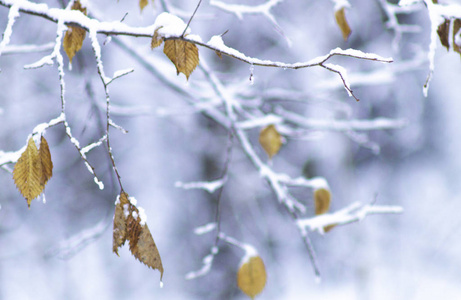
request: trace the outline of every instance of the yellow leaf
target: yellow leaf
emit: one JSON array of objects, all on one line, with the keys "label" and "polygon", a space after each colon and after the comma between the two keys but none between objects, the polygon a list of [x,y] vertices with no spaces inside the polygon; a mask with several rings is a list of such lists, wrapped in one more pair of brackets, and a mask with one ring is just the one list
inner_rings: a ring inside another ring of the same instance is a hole
[{"label": "yellow leaf", "polygon": [[122,191],[116,203],[116,207],[114,216],[113,243],[113,252],[118,255],[118,248],[120,247],[128,240],[131,253],[141,262],[153,269],[156,269],[160,271],[162,280],[164,270],[160,255],[149,229],[146,224],[142,224],[140,214],[138,208],[129,201],[128,196],[129,195]]},{"label": "yellow leaf", "polygon": [[328,212],[330,204],[331,196],[330,191],[327,189],[323,188],[319,188],[314,191],[315,210],[315,214],[318,215]]},{"label": "yellow leaf", "polygon": [[148,0],[140,0],[139,3],[140,8],[141,12],[142,12],[146,5],[147,7],[148,3]]},{"label": "yellow leaf", "polygon": [[46,140],[42,135],[41,139],[39,151],[39,159],[41,164],[41,168],[42,174],[41,173],[40,185],[45,186],[48,181],[52,176],[53,165],[51,157],[51,155],[48,144]]},{"label": "yellow leaf", "polygon": [[164,48],[164,52],[168,58],[172,61],[176,68],[177,74],[181,73],[185,74],[187,79],[188,79],[193,70],[198,66],[199,62],[198,48],[192,43],[184,41],[177,39],[173,40],[169,40],[165,41]]},{"label": "yellow leaf", "polygon": [[335,18],[337,23],[340,28],[344,40],[347,41],[347,40],[351,33],[351,30],[345,16],[345,10],[343,6],[341,9],[340,9],[335,12]]},{"label": "yellow leaf", "polygon": [[163,28],[163,26],[160,26],[160,27],[156,29],[152,38],[151,45],[151,49],[153,49],[159,47],[162,43],[164,39],[164,38],[159,35],[158,32],[159,29]]},{"label": "yellow leaf", "polygon": [[23,152],[15,165],[13,172],[13,178],[16,185],[21,194],[26,198],[29,207],[32,200],[39,196],[43,190],[44,187],[41,183],[42,176],[41,165],[38,150],[32,137],[28,140],[28,144],[24,152]]},{"label": "yellow leaf", "polygon": [[220,59],[222,59],[222,53],[219,51],[215,51],[215,52]]},{"label": "yellow leaf", "polygon": [[241,265],[237,273],[237,283],[239,288],[248,296],[253,299],[257,295],[262,292],[265,286],[266,282],[266,272],[264,264],[262,259],[258,256],[254,256],[249,258],[246,262]]},{"label": "yellow leaf", "polygon": [[[75,55],[81,48],[86,35],[86,31],[82,28],[77,26],[69,25],[63,40],[63,47],[70,60],[70,63],[72,63],[72,60]],[[73,10],[78,10],[86,15],[87,10],[81,6],[81,4],[78,0],[74,2],[71,8]]]},{"label": "yellow leaf", "polygon": [[282,138],[281,136],[276,129],[274,125],[270,125],[266,127],[260,132],[259,141],[260,144],[270,158],[271,158],[276,154],[277,154],[281,147],[282,143]]},{"label": "yellow leaf", "polygon": [[325,233],[327,233],[332,229],[338,225],[336,224],[332,224],[330,225],[324,226],[324,228],[323,228]]}]

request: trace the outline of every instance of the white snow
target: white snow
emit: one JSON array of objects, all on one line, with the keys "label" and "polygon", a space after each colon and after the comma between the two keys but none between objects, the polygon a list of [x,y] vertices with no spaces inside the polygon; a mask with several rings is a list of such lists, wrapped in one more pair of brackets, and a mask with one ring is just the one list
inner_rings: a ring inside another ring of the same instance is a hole
[{"label": "white snow", "polygon": [[[183,20],[176,16],[169,13],[163,12],[156,19],[153,26],[154,30],[158,30],[157,31],[159,35],[166,38],[171,37],[178,37],[182,35],[186,26]],[[186,34],[190,34],[190,27],[186,30]],[[151,35],[154,32],[152,31]]]},{"label": "white snow", "polygon": [[137,207],[137,208],[139,212],[140,221],[140,225],[142,226],[146,225],[147,220],[147,216],[145,212],[144,208],[141,207]]},{"label": "white snow", "polygon": [[125,219],[126,218],[129,216],[129,206],[128,204],[124,204],[123,207],[123,211]]},{"label": "white snow", "polygon": [[209,193],[214,193],[215,191],[223,186],[227,180],[227,177],[222,178],[214,181],[201,181],[184,183],[180,181],[175,182],[175,187],[179,188],[188,189],[202,189],[208,192]]},{"label": "white snow", "polygon": [[119,204],[120,204],[120,195],[117,195],[116,200],[114,204],[115,206]]},{"label": "white snow", "polygon": [[350,8],[351,5],[350,4],[348,1],[349,0],[332,0],[334,3],[334,10],[337,11],[343,8]]},{"label": "white snow", "polygon": [[210,232],[216,228],[217,226],[218,225],[214,222],[212,222],[207,224],[206,224],[202,226],[197,227],[194,229],[194,233],[197,235],[202,235]]},{"label": "white snow", "polygon": [[132,205],[136,206],[137,204],[137,199],[136,199],[133,197],[129,197],[128,199]]}]

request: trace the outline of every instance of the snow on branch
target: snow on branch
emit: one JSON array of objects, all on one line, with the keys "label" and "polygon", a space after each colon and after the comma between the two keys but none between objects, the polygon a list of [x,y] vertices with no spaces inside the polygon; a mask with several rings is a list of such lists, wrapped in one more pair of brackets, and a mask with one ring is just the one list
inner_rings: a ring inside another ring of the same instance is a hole
[{"label": "snow on branch", "polygon": [[298,219],[296,223],[301,230],[305,232],[307,229],[311,231],[317,231],[322,234],[324,233],[324,227],[331,225],[342,225],[362,221],[366,216],[376,214],[399,214],[403,213],[403,208],[399,206],[388,206],[369,204],[363,205],[357,201],[349,206],[333,213],[327,213],[310,218]]},{"label": "snow on branch", "polygon": [[222,178],[214,181],[206,181],[190,182],[184,183],[180,181],[175,182],[175,187],[180,188],[187,189],[185,190],[192,189],[202,189],[206,191],[211,194],[212,193],[213,193],[224,185],[227,180],[227,177]]},{"label": "snow on branch", "polygon": [[290,122],[307,129],[317,130],[340,131],[364,131],[379,130],[400,129],[407,125],[408,121],[401,119],[378,118],[371,120],[361,120],[351,119],[347,120],[329,119],[317,119],[307,118],[301,115],[284,109],[280,107],[276,107],[276,113],[287,122]]},{"label": "snow on branch", "polygon": [[270,0],[262,4],[253,6],[247,5],[231,4],[227,4],[221,1],[215,0],[210,0],[210,5],[214,6],[223,10],[234,14],[240,19],[242,19],[244,14],[257,14],[270,15],[270,10],[276,5],[284,1],[282,0]]},{"label": "snow on branch", "polygon": [[44,44],[40,45],[34,45],[30,44],[24,45],[8,45],[3,48],[2,55],[22,54],[27,53],[41,52],[45,52],[53,49],[54,47],[54,42]]}]

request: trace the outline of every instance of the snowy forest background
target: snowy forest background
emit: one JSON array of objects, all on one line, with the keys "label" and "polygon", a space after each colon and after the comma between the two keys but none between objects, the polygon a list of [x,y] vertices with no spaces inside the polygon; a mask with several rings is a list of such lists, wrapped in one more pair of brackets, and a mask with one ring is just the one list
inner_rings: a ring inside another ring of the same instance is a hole
[{"label": "snowy forest background", "polygon": [[[346,15],[353,33],[345,42],[334,18],[334,1],[303,1],[281,0],[265,14],[243,14],[241,19],[207,1],[203,2],[191,24],[192,32],[205,40],[228,31],[223,37],[226,44],[252,57],[292,63],[306,61],[328,53],[335,48],[351,48],[392,58],[395,62],[388,64],[345,57],[334,57],[331,61],[347,69],[352,89],[360,102],[349,97],[338,75],[318,67],[295,70],[251,66],[226,55],[221,59],[211,50],[199,46],[200,58],[239,100],[249,106],[262,104],[261,110],[269,114],[281,106],[310,118],[332,120],[388,118],[405,121],[405,126],[399,129],[346,132],[330,130],[304,130],[289,138],[272,162],[272,169],[294,176],[325,177],[332,193],[331,211],[339,210],[355,202],[402,206],[405,213],[367,216],[363,221],[334,228],[323,236],[315,232],[310,234],[322,276],[321,284],[316,283],[308,255],[295,223],[247,157],[235,137],[227,181],[222,192],[222,230],[241,241],[252,244],[264,260],[268,276],[266,287],[259,299],[434,299],[442,294],[447,300],[461,296],[461,257],[461,154],[460,124],[461,114],[461,62],[459,53],[449,52],[437,41],[434,73],[426,98],[422,89],[429,72],[429,52],[431,25],[426,1],[417,1],[404,9],[398,8],[395,1],[350,0]],[[130,132],[111,131],[111,144],[125,189],[146,210],[148,224],[160,252],[165,270],[163,288],[159,288],[159,272],[147,268],[132,257],[126,245],[118,257],[111,252],[114,202],[120,190],[115,180],[106,150],[101,146],[87,155],[106,186],[99,190],[62,126],[50,127],[46,133],[55,166],[54,173],[45,190],[46,205],[42,196],[32,203],[30,211],[11,179],[12,165],[5,164],[0,172],[0,299],[246,299],[234,280],[242,250],[222,242],[208,275],[188,281],[184,275],[200,268],[215,239],[214,234],[195,235],[194,228],[215,221],[217,193],[177,188],[176,182],[207,181],[218,179],[225,165],[228,134],[224,128],[201,112],[209,107],[191,106],[183,92],[212,94],[204,73],[197,68],[187,82],[184,75],[176,76],[176,70],[160,49],[151,51],[149,38],[117,37],[151,63],[174,85],[167,85],[150,71],[121,43],[99,35],[106,74],[133,67],[134,72],[118,79],[110,85],[113,121]],[[23,68],[53,51],[9,54],[7,46],[0,58],[0,150],[5,152],[21,149],[35,126],[60,114],[60,88],[56,65],[29,70]],[[88,37],[73,61],[71,71],[65,56],[65,71],[68,123],[82,144],[94,142],[101,137],[105,124],[105,97]],[[137,1],[87,1],[89,13],[103,21],[120,21],[134,27],[151,26],[165,5],[187,23],[198,1],[176,0],[150,2],[141,15]],[[14,26],[9,45],[46,44],[56,41],[56,24],[42,18],[21,13]],[[292,194],[312,211],[312,190],[295,187]],[[259,126],[246,131],[258,156],[267,163],[267,157],[258,143]],[[0,26],[2,33],[8,22],[8,9],[0,5]],[[275,1],[225,0],[230,4],[256,5]],[[408,32],[401,32],[408,27],[388,27],[394,15],[401,24],[415,25]],[[49,7],[62,7],[67,1],[48,0]],[[445,1],[458,7],[461,3]],[[249,80],[252,71],[254,83]]]}]

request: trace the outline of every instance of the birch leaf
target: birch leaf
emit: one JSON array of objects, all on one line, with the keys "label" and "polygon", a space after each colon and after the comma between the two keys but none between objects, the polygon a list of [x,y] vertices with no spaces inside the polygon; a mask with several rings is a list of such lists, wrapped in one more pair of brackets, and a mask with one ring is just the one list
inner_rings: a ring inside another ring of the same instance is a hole
[{"label": "birch leaf", "polygon": [[44,187],[41,183],[42,176],[41,165],[38,150],[32,137],[28,140],[28,144],[24,152],[23,152],[15,165],[13,172],[13,178],[16,185],[21,194],[26,198],[28,206],[30,207],[31,201],[40,195]]},{"label": "birch leaf", "polygon": [[[86,35],[86,30],[78,26],[69,25],[63,40],[63,47],[68,57],[69,57],[70,63],[72,63],[73,58],[75,55],[81,48]],[[74,2],[71,8],[73,10],[77,10],[81,11],[85,16],[87,13],[87,9],[82,7],[81,3],[78,0]]]},{"label": "birch leaf", "polygon": [[114,215],[113,234],[113,252],[119,255],[118,250],[125,242],[127,238],[126,227],[126,218],[124,214],[124,205],[128,210],[129,202],[127,198],[127,194],[122,192],[116,202],[116,206]]},{"label": "birch leaf", "polygon": [[164,52],[168,58],[172,61],[176,68],[177,74],[181,73],[185,74],[186,78],[188,79],[190,75],[199,64],[199,60],[198,49],[195,44],[177,39],[173,40],[169,40],[165,41],[164,48]]},{"label": "birch leaf", "polygon": [[158,34],[158,30],[164,27],[162,26],[160,26],[160,27],[156,29],[152,38],[151,45],[151,49],[153,49],[159,47],[162,43],[164,39],[163,37]]},{"label": "birch leaf", "polygon": [[262,292],[265,286],[267,277],[265,268],[264,263],[260,256],[254,256],[249,258],[247,262],[243,263],[240,267],[237,273],[237,282],[238,286],[242,291],[244,293],[252,299],[257,295]]},{"label": "birch leaf", "polygon": [[116,207],[114,217],[113,242],[113,252],[118,255],[118,249],[128,240],[131,253],[141,262],[153,269],[156,269],[160,271],[162,280],[164,270],[160,255],[149,229],[147,225],[142,223],[142,222],[138,208],[129,201],[128,196],[129,195],[122,191],[116,203]]},{"label": "birch leaf", "polygon": [[446,19],[445,20],[442,24],[441,24],[438,26],[437,31],[441,43],[448,51],[449,49],[449,36],[450,20]]},{"label": "birch leaf", "polygon": [[141,0],[139,1],[139,5],[141,12],[142,12],[144,8],[148,5],[148,0]]},{"label": "birch leaf", "polygon": [[335,18],[338,25],[340,29],[344,40],[347,41],[351,33],[351,28],[350,28],[345,15],[345,9],[343,6],[342,8],[336,11],[335,14]]},{"label": "birch leaf", "polygon": [[38,154],[41,166],[41,175],[40,184],[44,187],[48,181],[52,176],[53,165],[51,157],[51,155],[48,144],[46,140],[42,135],[41,138],[40,146]]},{"label": "birch leaf", "polygon": [[331,195],[329,190],[324,188],[319,188],[314,191],[315,210],[315,214],[318,215],[328,212],[330,205]]},{"label": "birch leaf", "polygon": [[452,37],[453,50],[458,53],[461,54],[461,44],[457,44],[456,41],[456,36],[459,32],[461,28],[461,19],[456,19],[452,22],[454,22],[453,27],[453,39]]},{"label": "birch leaf", "polygon": [[265,151],[269,157],[270,160],[275,154],[277,154],[281,147],[282,143],[282,138],[281,136],[273,124],[271,124],[263,129],[260,133],[259,138],[259,142],[262,147]]}]

